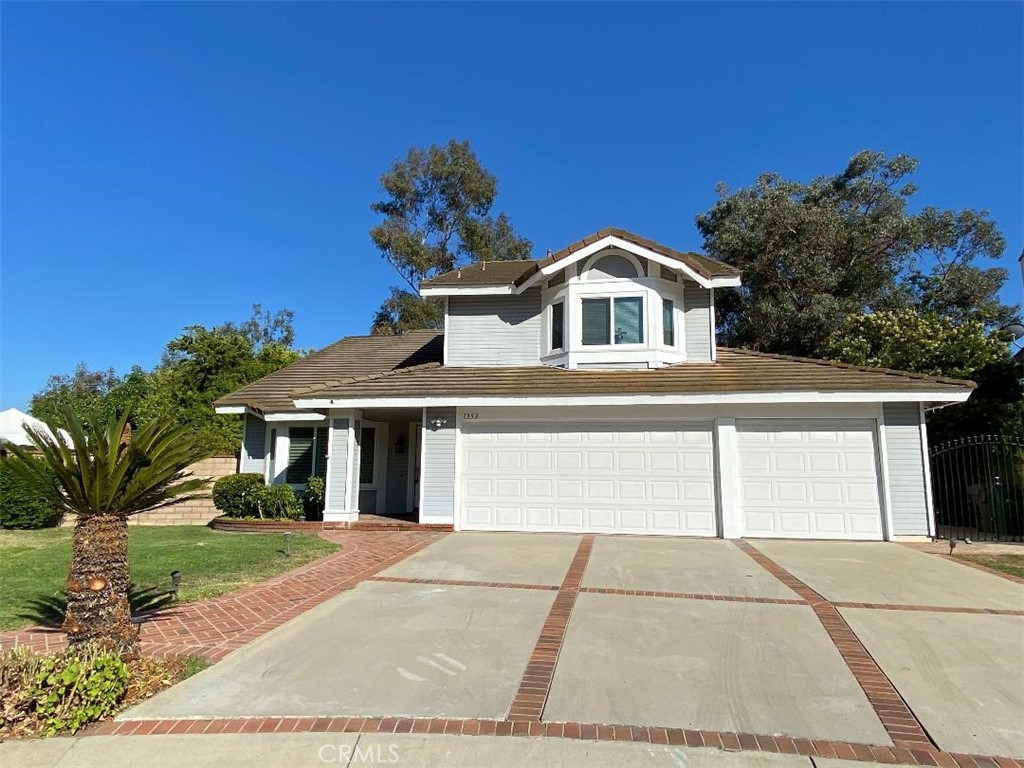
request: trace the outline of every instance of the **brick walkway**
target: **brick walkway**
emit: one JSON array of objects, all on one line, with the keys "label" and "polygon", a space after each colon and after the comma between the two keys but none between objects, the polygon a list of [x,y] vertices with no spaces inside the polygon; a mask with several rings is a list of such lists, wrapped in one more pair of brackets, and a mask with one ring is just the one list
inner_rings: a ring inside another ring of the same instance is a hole
[{"label": "brick walkway", "polygon": [[[341,551],[269,580],[218,598],[169,609],[144,622],[141,629],[142,651],[148,657],[199,655],[216,662],[231,652],[414,553],[446,534],[439,532],[407,531],[338,531],[324,531],[323,537],[342,546]],[[61,632],[43,628],[31,628],[0,635],[0,649],[22,644],[41,651],[57,650],[65,645],[65,636]]]}]

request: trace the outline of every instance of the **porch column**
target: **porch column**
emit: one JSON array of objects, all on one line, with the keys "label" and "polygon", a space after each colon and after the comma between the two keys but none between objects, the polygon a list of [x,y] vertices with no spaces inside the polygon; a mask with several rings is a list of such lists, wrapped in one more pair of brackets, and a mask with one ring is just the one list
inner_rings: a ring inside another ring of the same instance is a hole
[{"label": "porch column", "polygon": [[354,522],[358,517],[358,482],[353,481],[358,478],[358,446],[356,428],[359,415],[358,411],[332,411],[329,417],[329,431],[327,469],[325,481],[325,508],[323,518],[325,522]]}]

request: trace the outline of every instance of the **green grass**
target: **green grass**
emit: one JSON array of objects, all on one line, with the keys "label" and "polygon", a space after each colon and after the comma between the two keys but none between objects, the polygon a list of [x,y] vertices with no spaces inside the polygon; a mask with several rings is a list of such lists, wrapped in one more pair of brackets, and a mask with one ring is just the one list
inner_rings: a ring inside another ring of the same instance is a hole
[{"label": "green grass", "polygon": [[956,557],[976,563],[1002,572],[1024,578],[1024,554],[981,554],[963,555],[957,554]]},{"label": "green grass", "polygon": [[[132,582],[140,586],[170,586],[170,574],[174,569],[183,572],[179,599],[184,602],[211,598],[236,590],[299,566],[337,550],[337,546],[311,534],[292,535],[290,558],[284,554],[284,537],[280,534],[235,534],[213,531],[201,526],[132,526],[129,531],[129,558]],[[63,590],[71,554],[71,531],[68,527],[31,531],[0,531],[0,630],[20,628],[33,622],[19,617],[32,598],[58,594]]]}]

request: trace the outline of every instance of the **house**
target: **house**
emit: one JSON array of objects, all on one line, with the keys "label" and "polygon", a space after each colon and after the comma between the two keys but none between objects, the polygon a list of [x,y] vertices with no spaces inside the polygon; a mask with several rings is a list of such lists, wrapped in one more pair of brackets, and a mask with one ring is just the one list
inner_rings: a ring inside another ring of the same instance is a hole
[{"label": "house", "polygon": [[421,295],[445,297],[445,331],[415,331],[394,337],[348,337],[217,401],[217,412],[245,415],[240,470],[299,487],[314,473],[326,477],[326,521],[353,522],[362,514],[414,514],[421,523],[452,524],[456,530],[585,532],[737,537],[791,537],[876,540],[928,536],[933,530],[924,412],[969,398],[971,382],[716,347],[715,294],[741,285],[738,271],[699,254],[683,253],[618,229],[605,229],[540,260],[479,263],[423,282]]}]

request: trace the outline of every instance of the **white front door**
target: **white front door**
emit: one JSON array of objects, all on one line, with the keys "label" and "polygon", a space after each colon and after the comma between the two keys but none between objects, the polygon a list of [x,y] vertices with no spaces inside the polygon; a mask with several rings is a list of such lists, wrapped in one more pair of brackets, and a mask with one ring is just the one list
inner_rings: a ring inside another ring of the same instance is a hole
[{"label": "white front door", "polygon": [[622,423],[608,422],[562,423],[463,423],[460,491],[459,530],[478,530],[624,533],[716,536],[712,431],[709,422]]},{"label": "white front door", "polygon": [[744,523],[743,536],[836,539],[881,539],[883,535],[874,421],[867,419],[749,419],[736,421],[739,458],[740,493]]}]

